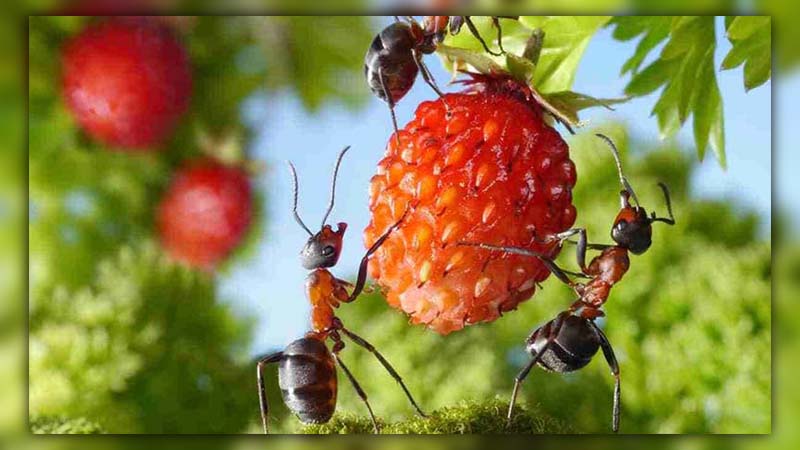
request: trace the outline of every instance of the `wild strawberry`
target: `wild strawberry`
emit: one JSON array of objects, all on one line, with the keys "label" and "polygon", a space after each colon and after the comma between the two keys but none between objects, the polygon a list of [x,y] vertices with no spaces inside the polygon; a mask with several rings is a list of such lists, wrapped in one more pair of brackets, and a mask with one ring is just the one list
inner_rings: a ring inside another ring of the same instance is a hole
[{"label": "wild strawberry", "polygon": [[379,163],[377,173],[371,180],[370,197],[371,221],[365,231],[365,244],[370,247],[388,226],[408,212],[403,224],[377,252],[370,265],[371,275],[387,292],[388,304],[409,314],[413,323],[422,323],[442,334],[461,329],[467,324],[492,321],[532,296],[537,284],[550,274],[538,259],[494,253],[457,244],[462,241],[526,247],[551,255],[559,252],[555,245],[541,242],[549,235],[569,228],[575,221],[576,211],[572,203],[571,190],[576,181],[575,166],[569,158],[568,147],[559,134],[545,122],[541,109],[530,97],[525,87],[509,78],[476,76],[472,84],[478,91],[444,95],[443,99],[421,103],[417,109],[414,119],[389,140],[385,156]]},{"label": "wild strawberry", "polygon": [[212,159],[200,159],[176,171],[170,186],[158,208],[157,225],[162,245],[173,257],[192,266],[208,270],[212,269],[240,243],[251,223],[253,197],[249,180],[244,169],[223,164]]},{"label": "wild strawberry", "polygon": [[89,27],[65,45],[62,56],[63,72],[63,91],[66,102],[76,119],[90,136],[108,145],[129,148],[146,148],[158,144],[168,136],[189,104],[192,82],[189,60],[183,47],[166,27],[153,21],[140,18],[136,20],[113,20]]}]

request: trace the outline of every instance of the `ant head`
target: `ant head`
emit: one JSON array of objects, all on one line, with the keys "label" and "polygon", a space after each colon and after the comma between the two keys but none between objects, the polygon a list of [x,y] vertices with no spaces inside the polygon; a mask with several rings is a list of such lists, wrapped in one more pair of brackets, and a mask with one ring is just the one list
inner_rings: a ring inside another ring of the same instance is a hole
[{"label": "ant head", "polygon": [[435,44],[442,43],[448,31],[448,25],[460,27],[459,19],[460,21],[461,17],[456,15],[452,18],[449,16],[425,16],[423,20],[423,28],[427,36],[430,36]]},{"label": "ant head", "polygon": [[630,205],[629,200],[631,194],[624,189],[620,194],[622,206],[614,222],[611,232],[611,237],[618,245],[627,249],[631,252],[638,255],[644,253],[650,246],[652,242],[652,221],[647,215],[645,209],[637,205],[635,206]]},{"label": "ant head", "polygon": [[[615,160],[622,189],[620,196],[621,209],[614,222],[611,232],[612,239],[620,246],[627,249],[634,254],[642,254],[648,250],[652,242],[652,223],[656,221],[664,222],[671,225],[675,223],[672,212],[669,191],[664,183],[658,183],[664,194],[670,218],[659,218],[653,213],[649,216],[644,208],[640,206],[638,199],[630,184],[624,175],[618,151],[613,142],[606,135],[596,134],[609,145]],[[632,198],[635,205],[630,204]]]},{"label": "ant head", "polygon": [[408,18],[408,24],[397,22],[393,25],[399,26],[405,26],[405,35],[401,39],[398,35],[397,41],[392,46],[386,45],[387,48],[393,47],[397,50],[414,50],[423,54],[431,54],[435,52],[437,44],[443,40],[446,27],[440,31],[438,17],[448,17],[446,16],[426,16],[422,25],[410,16]]},{"label": "ant head", "polygon": [[342,222],[338,224],[338,228],[335,232],[330,225],[324,225],[320,231],[309,238],[302,250],[300,254],[301,263],[304,268],[308,270],[331,267],[337,264],[341,252],[344,233],[347,227],[346,223]]},{"label": "ant head", "polygon": [[336,231],[329,225],[325,223],[333,208],[335,201],[335,190],[338,171],[343,157],[350,147],[346,146],[340,153],[337,159],[332,178],[329,205],[322,220],[320,231],[316,233],[312,233],[302,220],[297,212],[298,194],[298,183],[296,171],[292,163],[288,162],[293,181],[293,214],[296,221],[310,236],[300,254],[301,263],[304,268],[310,270],[331,267],[337,263],[341,252],[344,233],[347,227],[346,223],[340,222]]}]

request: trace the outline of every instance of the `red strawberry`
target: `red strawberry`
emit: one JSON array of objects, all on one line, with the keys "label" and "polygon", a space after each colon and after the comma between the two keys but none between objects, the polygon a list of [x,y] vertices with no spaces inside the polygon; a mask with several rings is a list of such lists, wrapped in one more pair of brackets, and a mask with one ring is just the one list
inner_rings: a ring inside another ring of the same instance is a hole
[{"label": "red strawberry", "polygon": [[189,60],[183,47],[165,26],[149,20],[114,20],[88,27],[66,45],[63,50],[63,90],[66,102],[76,119],[90,136],[108,145],[130,148],[144,148],[156,145],[166,139],[189,104],[192,82]]},{"label": "red strawberry", "polygon": [[192,266],[208,270],[212,269],[240,243],[251,222],[253,197],[249,180],[244,169],[223,164],[211,159],[202,159],[178,170],[158,209],[158,229],[163,246],[175,258]]},{"label": "red strawberry", "polygon": [[571,190],[576,181],[575,166],[569,158],[568,147],[559,134],[545,122],[541,108],[531,100],[525,87],[509,78],[476,76],[473,85],[478,91],[446,95],[443,99],[421,103],[414,118],[398,135],[400,144],[393,135],[371,183],[370,196],[371,221],[365,231],[365,242],[368,247],[409,208],[405,221],[375,255],[370,266],[372,276],[388,291],[387,302],[409,314],[413,323],[423,323],[442,334],[461,329],[467,324],[492,321],[532,296],[536,285],[550,274],[538,259],[494,253],[481,249],[456,245],[460,241],[478,242],[525,247],[553,255],[559,251],[554,245],[540,242],[548,235],[568,229],[575,222],[576,210],[572,203]]}]

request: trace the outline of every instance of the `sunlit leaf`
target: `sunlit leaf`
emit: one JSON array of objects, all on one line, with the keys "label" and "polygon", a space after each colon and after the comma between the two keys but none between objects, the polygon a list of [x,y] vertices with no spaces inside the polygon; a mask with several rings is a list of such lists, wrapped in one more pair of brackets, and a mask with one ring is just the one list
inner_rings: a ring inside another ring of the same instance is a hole
[{"label": "sunlit leaf", "polygon": [[475,70],[482,73],[501,72],[504,68],[483,52],[474,50],[452,47],[442,44],[436,49],[439,53],[453,62],[458,62],[469,65]]},{"label": "sunlit leaf", "polygon": [[652,50],[665,39],[668,37],[673,17],[669,16],[651,16],[633,17],[616,18],[611,22],[616,25],[613,34],[614,38],[623,41],[631,40],[641,34],[644,34],[638,44],[634,54],[624,63],[621,70],[621,74],[630,73],[637,73],[641,65]]},{"label": "sunlit leaf", "polygon": [[[534,29],[539,29],[544,32],[544,43],[534,72],[533,86],[542,93],[555,92],[569,90],[573,83],[579,62],[592,36],[609,20],[609,16],[581,16],[577,17],[549,16],[520,16],[519,20],[501,19],[503,48],[508,52],[517,55],[522,55]],[[478,40],[464,27],[458,35],[448,36],[445,42],[447,48],[453,47],[478,51],[484,53],[485,57],[493,61],[508,70],[506,58],[487,55]],[[496,38],[498,32],[487,17],[472,17],[481,38],[497,51]]]},{"label": "sunlit leaf", "polygon": [[744,64],[744,84],[747,91],[765,83],[771,77],[771,18],[762,16],[738,16],[729,21],[727,28],[727,36],[733,46],[724,59],[721,66],[723,70],[732,69]]},{"label": "sunlit leaf", "polygon": [[548,103],[557,109],[574,123],[579,123],[578,111],[594,107],[602,107],[613,111],[612,105],[624,103],[629,99],[625,98],[597,98],[584,94],[571,91],[563,91],[544,95]]},{"label": "sunlit leaf", "polygon": [[[630,40],[637,36],[643,36],[635,54],[622,69],[633,74],[625,90],[628,96],[644,96],[662,89],[651,113],[656,116],[662,138],[673,136],[683,125],[690,115],[694,116],[694,132],[698,155],[702,158],[707,147],[711,147],[720,165],[725,166],[724,132],[721,97],[715,74],[714,54],[716,47],[714,17],[686,16],[650,18],[630,17],[618,17],[612,22],[615,26],[614,37],[623,40]],[[667,40],[657,58],[640,71],[639,66],[661,42]],[[737,30],[743,34],[750,35],[747,28]]]},{"label": "sunlit leaf", "polygon": [[589,42],[598,29],[608,22],[609,16],[589,16],[569,17],[563,16],[545,17],[523,16],[519,21],[530,29],[541,28],[545,34],[544,43],[534,77],[534,84],[540,92],[555,92],[570,89],[574,80],[578,64]]}]

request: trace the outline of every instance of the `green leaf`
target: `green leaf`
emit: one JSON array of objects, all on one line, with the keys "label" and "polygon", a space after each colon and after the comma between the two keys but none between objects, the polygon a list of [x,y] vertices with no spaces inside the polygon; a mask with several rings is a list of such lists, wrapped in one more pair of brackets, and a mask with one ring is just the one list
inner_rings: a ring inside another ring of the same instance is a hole
[{"label": "green leaf", "polygon": [[616,26],[612,36],[617,40],[628,41],[640,34],[645,34],[638,44],[634,54],[622,65],[621,74],[629,73],[636,74],[641,66],[641,65],[652,50],[661,42],[668,37],[673,18],[669,16],[645,17],[628,16],[615,18],[612,23]]},{"label": "green leaf", "polygon": [[572,122],[576,124],[579,122],[578,112],[581,110],[596,107],[602,107],[613,111],[612,105],[626,102],[629,98],[597,98],[584,94],[571,91],[562,91],[545,95],[543,96],[549,104],[558,110]]},{"label": "green leaf", "polygon": [[[609,16],[588,16],[572,17],[550,16],[522,16],[517,20],[501,19],[502,35],[502,42],[507,54],[522,55],[533,31],[538,29],[544,33],[544,41],[534,73],[532,85],[541,93],[565,91],[570,89],[574,80],[578,64],[589,41],[599,28],[608,22]],[[518,72],[517,75],[522,75],[517,60],[512,60],[510,65],[515,65],[514,69],[508,66],[509,62],[507,58],[487,55],[480,43],[466,28],[456,35],[448,35],[443,45],[439,46],[438,52],[451,60],[458,56],[451,49],[471,50],[483,56],[478,63],[484,67],[496,65],[510,72]],[[473,17],[472,19],[480,35],[490,48],[497,49],[496,40],[497,32],[488,17]],[[463,55],[460,59],[466,61],[468,56]],[[451,64],[450,69],[455,70]]]},{"label": "green leaf", "polygon": [[[647,95],[663,88],[652,112],[657,118],[662,139],[673,136],[692,114],[694,132],[698,155],[702,158],[708,145],[712,148],[720,164],[725,167],[723,115],[722,102],[715,74],[714,54],[716,47],[714,17],[687,16],[650,18],[630,17],[616,18],[613,23],[616,27],[613,34],[619,40],[629,40],[638,35],[643,36],[635,54],[623,65],[622,73],[631,72],[632,77],[625,89],[626,94],[634,97]],[[655,47],[666,39],[667,40],[657,59],[639,71],[639,67]],[[751,26],[737,25],[735,19],[729,22],[738,34],[754,37],[757,33],[750,30]]]},{"label": "green leaf", "polygon": [[730,39],[740,40],[748,38],[763,28],[769,28],[771,24],[771,18],[768,16],[736,16],[727,27],[727,34]]},{"label": "green leaf", "polygon": [[544,43],[534,77],[534,86],[541,92],[556,92],[570,89],[573,83],[578,64],[591,38],[597,30],[608,22],[610,16],[585,16],[573,17],[557,16],[551,17],[523,16],[518,20],[529,29],[541,28],[545,34]]},{"label": "green leaf", "polygon": [[643,70],[635,75],[628,84],[625,89],[626,94],[632,96],[643,96],[651,93],[660,87],[669,80],[670,76],[674,69],[678,65],[676,61],[659,59],[652,63]]},{"label": "green leaf", "polygon": [[709,143],[722,167],[726,167],[726,162],[724,148],[722,99],[716,81],[716,76],[712,66],[706,64],[698,75],[698,82],[711,88],[699,91],[694,100],[693,125],[696,145],[701,157],[704,155],[706,143]]},{"label": "green leaf", "polygon": [[509,71],[515,79],[519,80],[526,83],[530,83],[532,80],[535,72],[536,66],[532,61],[512,54],[507,54],[506,56],[507,66]]},{"label": "green leaf", "polygon": [[494,61],[491,57],[480,51],[451,47],[440,43],[437,49],[438,52],[452,62],[457,66],[461,63],[471,66],[476,70],[482,73],[501,72],[505,70],[501,65]]},{"label": "green leaf", "polygon": [[747,91],[765,83],[771,76],[771,18],[762,16],[738,16],[729,21],[727,28],[727,36],[733,46],[724,59],[721,66],[723,70],[729,70],[744,64],[744,84]]}]

